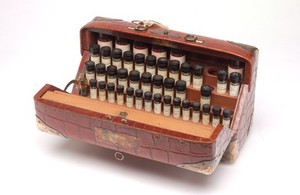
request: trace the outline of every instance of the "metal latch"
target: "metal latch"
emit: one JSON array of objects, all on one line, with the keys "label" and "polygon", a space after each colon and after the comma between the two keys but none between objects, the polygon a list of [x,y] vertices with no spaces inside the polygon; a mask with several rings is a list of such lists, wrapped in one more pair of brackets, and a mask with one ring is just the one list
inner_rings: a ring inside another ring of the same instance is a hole
[{"label": "metal latch", "polygon": [[185,40],[190,42],[194,42],[201,43],[201,44],[205,42],[201,40],[197,40],[199,39],[194,35],[191,35],[189,34],[185,36]]},{"label": "metal latch", "polygon": [[167,26],[155,21],[151,20],[133,20],[132,23],[137,25],[134,27],[128,27],[128,29],[139,31],[144,31],[151,27],[151,26],[156,25],[161,27],[165,29],[169,29],[168,28]]}]

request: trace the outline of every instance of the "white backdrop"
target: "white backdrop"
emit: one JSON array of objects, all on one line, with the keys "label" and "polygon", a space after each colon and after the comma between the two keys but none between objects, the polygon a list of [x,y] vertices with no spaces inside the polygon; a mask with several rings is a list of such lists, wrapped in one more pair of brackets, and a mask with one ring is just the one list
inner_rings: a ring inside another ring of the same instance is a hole
[{"label": "white backdrop", "polygon": [[[278,0],[266,1],[255,0],[239,1],[174,1],[170,2],[158,1],[87,1],[76,1],[0,0],[0,79],[1,83],[0,110],[1,133],[0,138],[0,194],[109,194],[113,193],[132,194],[243,194],[272,193],[299,194],[298,181],[300,160],[298,156],[300,131],[298,122],[299,104],[299,89],[300,1],[282,1]],[[77,141],[62,138],[39,132],[35,125],[33,96],[46,82],[62,88],[74,77],[80,61],[79,42],[79,29],[96,16],[102,16],[127,20],[138,19],[152,19],[168,25],[171,29],[254,45],[260,49],[254,121],[249,137],[236,163],[230,165],[221,163],[214,174],[210,176],[204,176],[170,166],[126,155],[126,159],[121,162],[115,160],[112,151]]]}]

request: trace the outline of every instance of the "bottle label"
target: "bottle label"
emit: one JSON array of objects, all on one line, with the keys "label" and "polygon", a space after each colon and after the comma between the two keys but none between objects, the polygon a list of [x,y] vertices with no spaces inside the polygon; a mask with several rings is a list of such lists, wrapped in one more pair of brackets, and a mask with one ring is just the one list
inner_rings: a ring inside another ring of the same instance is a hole
[{"label": "bottle label", "polygon": [[147,47],[143,49],[138,49],[134,47],[133,48],[133,52],[135,56],[137,53],[141,53],[145,55],[146,58],[148,55],[148,48]]},{"label": "bottle label", "polygon": [[163,111],[163,115],[166,116],[170,116],[171,112],[171,108],[170,104],[164,104]]},{"label": "bottle label", "polygon": [[230,126],[230,118],[223,118],[222,122],[223,126],[229,128]]},{"label": "bottle label", "polygon": [[114,83],[116,87],[117,84],[117,81],[115,80],[117,80],[115,76],[108,76],[107,81],[107,83]]},{"label": "bottle label", "polygon": [[111,48],[112,50],[112,40],[108,41],[102,41],[98,39],[98,45],[100,45],[100,49],[101,48],[105,46],[107,46]]},{"label": "bottle label", "polygon": [[124,61],[124,69],[125,67],[128,71],[129,72],[133,70],[133,62],[131,61]]},{"label": "bottle label", "polygon": [[181,115],[180,111],[180,107],[179,106],[177,107],[173,107],[173,117],[176,118],[180,118],[180,113]]},{"label": "bottle label", "polygon": [[117,94],[117,104],[119,105],[123,105],[124,103],[124,94]]},{"label": "bottle label", "polygon": [[190,109],[185,109],[187,108],[183,109],[182,114],[183,119],[184,121],[188,121],[190,118]]},{"label": "bottle label", "polygon": [[100,63],[100,55],[99,54],[97,55],[91,55],[90,60],[94,62],[96,64]]},{"label": "bottle label", "polygon": [[135,105],[136,109],[141,110],[143,106],[143,103],[142,98],[136,98],[135,103]]},{"label": "bottle label", "polygon": [[202,121],[203,125],[209,125],[210,121],[210,114],[206,113],[203,113],[202,117]]},{"label": "bottle label", "polygon": [[189,73],[182,73],[181,76],[181,80],[182,80],[186,81],[186,85],[189,86],[191,82],[191,74]]},{"label": "bottle label", "polygon": [[167,56],[167,52],[165,51],[161,52],[157,52],[153,50],[151,50],[151,54],[155,56],[156,56],[157,59],[162,57],[166,58]]},{"label": "bottle label", "polygon": [[241,74],[241,78],[243,78],[243,76],[244,68],[242,68],[236,69],[229,66],[228,67],[228,78],[229,78],[231,73],[233,72],[237,72]]},{"label": "bottle label", "polygon": [[148,72],[152,74],[153,75],[155,75],[155,66],[146,66],[146,72]]},{"label": "bottle label", "polygon": [[86,78],[88,82],[88,84],[91,79],[95,79],[95,73],[93,72],[86,72]]},{"label": "bottle label", "polygon": [[173,78],[175,81],[176,84],[176,81],[180,80],[179,79],[179,75],[177,71],[176,72],[170,71],[169,73],[169,77]]},{"label": "bottle label", "polygon": [[212,122],[212,126],[215,127],[220,123],[220,118],[219,117],[215,118],[217,117],[213,117]]},{"label": "bottle label", "polygon": [[185,62],[186,60],[186,56],[185,55],[181,56],[173,56],[171,53],[170,58],[170,60],[178,60],[180,62],[180,66],[181,68],[181,64]]},{"label": "bottle label", "polygon": [[164,79],[167,78],[167,70],[165,69],[158,68],[158,75],[164,76],[163,77]]},{"label": "bottle label", "polygon": [[115,103],[115,92],[113,91],[109,91],[108,94],[108,102],[111,103]]},{"label": "bottle label", "polygon": [[193,76],[193,87],[197,89],[200,89],[203,83],[203,76]]},{"label": "bottle label", "polygon": [[225,94],[227,89],[227,82],[225,81],[218,81],[217,84],[217,93],[220,94]]},{"label": "bottle label", "polygon": [[90,88],[90,98],[93,99],[97,99],[97,88]]},{"label": "bottle label", "polygon": [[145,101],[145,107],[144,108],[146,112],[151,112],[152,110],[152,101],[151,100],[149,101]]},{"label": "bottle label", "polygon": [[201,96],[201,100],[200,101],[201,105],[201,109],[202,111],[202,106],[205,104],[210,104],[210,102],[211,98],[209,97]]},{"label": "bottle label", "polygon": [[240,85],[239,83],[236,84],[230,83],[229,95],[232,96],[238,96]]},{"label": "bottle label", "polygon": [[151,87],[150,83],[142,83],[142,88],[143,92],[150,91],[151,93]]},{"label": "bottle label", "polygon": [[200,119],[200,112],[198,111],[193,111],[192,117],[192,121],[195,123],[198,123]]},{"label": "bottle label", "polygon": [[118,81],[118,85],[123,85],[125,89],[128,87],[128,83],[127,78],[125,79],[120,79],[119,77]]},{"label": "bottle label", "polygon": [[140,64],[135,64],[135,70],[139,71],[140,73],[140,74],[144,73],[144,64],[142,63]]},{"label": "bottle label", "polygon": [[186,99],[186,91],[176,91],[176,97],[178,97],[182,100],[181,101],[185,99]]},{"label": "bottle label", "polygon": [[97,74],[96,76],[97,82],[101,81],[105,81],[105,74]]},{"label": "bottle label", "polygon": [[104,90],[99,90],[99,100],[102,101],[106,101],[106,91]]},{"label": "bottle label", "polygon": [[174,93],[174,88],[165,88],[164,93],[165,97],[167,95],[171,96],[171,101],[173,101]]},{"label": "bottle label", "polygon": [[137,81],[130,81],[130,87],[134,88],[134,92],[136,89],[139,89],[139,82]]},{"label": "bottle label", "polygon": [[161,103],[155,102],[154,105],[154,113],[156,114],[160,114],[161,112]]},{"label": "bottle label", "polygon": [[130,44],[122,45],[116,43],[115,46],[115,48],[118,48],[122,50],[122,54],[126,51],[130,51]]},{"label": "bottle label", "polygon": [[106,69],[107,67],[107,66],[111,65],[111,58],[109,57],[103,57],[102,55],[101,60],[101,62],[106,65]]},{"label": "bottle label", "polygon": [[113,59],[113,66],[114,64],[117,68],[118,69],[122,68],[122,63],[121,59]]},{"label": "bottle label", "polygon": [[162,96],[162,87],[161,86],[157,86],[153,85],[153,95],[157,93],[161,94]]},{"label": "bottle label", "polygon": [[127,94],[126,101],[126,105],[127,107],[132,108],[133,106],[133,96],[128,96]]}]

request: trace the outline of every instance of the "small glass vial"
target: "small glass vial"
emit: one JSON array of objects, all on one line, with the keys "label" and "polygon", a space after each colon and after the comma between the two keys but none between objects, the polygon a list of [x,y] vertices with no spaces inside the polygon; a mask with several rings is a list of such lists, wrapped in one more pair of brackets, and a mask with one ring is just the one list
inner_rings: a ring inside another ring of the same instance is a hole
[{"label": "small glass vial", "polygon": [[159,93],[155,93],[154,96],[154,113],[157,114],[161,114],[162,107],[161,98],[162,100],[162,95]]},{"label": "small glass vial", "polygon": [[91,79],[89,83],[90,87],[90,98],[93,99],[97,99],[97,80],[95,79]]},{"label": "small glass vial", "polygon": [[191,65],[188,63],[186,62],[182,64],[181,67],[181,80],[182,80],[186,81],[186,85],[189,86],[191,83]]},{"label": "small glass vial", "polygon": [[141,110],[143,107],[143,91],[142,89],[139,89],[135,90],[135,107],[136,109]]},{"label": "small glass vial", "polygon": [[88,82],[88,84],[91,79],[95,79],[95,63],[92,61],[86,61],[85,64],[86,69],[85,76]]},{"label": "small glass vial", "polygon": [[84,75],[83,73],[84,72],[80,73],[79,80],[79,95],[82,96],[88,96],[88,81]]},{"label": "small glass vial", "polygon": [[231,76],[229,75],[233,72],[237,72],[241,74],[241,78],[242,80],[243,76],[245,64],[244,62],[236,61],[232,61],[228,66],[228,75]]},{"label": "small glass vial", "polygon": [[217,93],[220,94],[225,94],[227,90],[227,81],[228,77],[227,75],[227,71],[223,70],[219,70],[217,73]]},{"label": "small glass vial", "polygon": [[134,103],[134,88],[130,87],[129,86],[126,90],[126,106],[130,108],[132,108]]},{"label": "small glass vial", "polygon": [[163,85],[162,87],[163,81],[163,77],[160,75],[154,75],[153,78],[152,84],[153,82],[152,90],[153,94],[154,94],[158,93],[162,95],[163,93]]},{"label": "small glass vial", "polygon": [[157,56],[156,57],[157,59],[162,57],[165,58],[167,57],[167,53],[166,49],[162,46],[157,45],[153,45],[151,51],[151,55]]},{"label": "small glass vial", "polygon": [[121,85],[125,87],[123,88],[127,88],[128,86],[128,70],[125,68],[120,68],[120,70],[119,68],[117,72],[118,80],[118,85]]},{"label": "small glass vial", "polygon": [[114,50],[113,48],[112,55],[112,64],[116,66],[118,70],[119,69],[122,68],[122,50],[117,48],[115,48]]},{"label": "small glass vial", "polygon": [[115,84],[113,83],[108,83],[107,86],[107,98],[109,103],[115,103]]},{"label": "small glass vial", "polygon": [[241,78],[241,74],[237,72],[232,72],[230,75],[230,79],[229,94],[231,96],[238,96],[240,87]]},{"label": "small glass vial", "polygon": [[106,82],[104,81],[100,81],[99,83],[98,81],[98,85],[99,91],[98,89],[99,100],[102,101],[106,101]]},{"label": "small glass vial", "polygon": [[185,98],[182,102],[182,117],[184,121],[188,121],[190,118],[190,101],[186,99]]},{"label": "small glass vial", "polygon": [[115,87],[117,84],[117,67],[113,65],[111,65],[107,67],[107,83],[114,83]]},{"label": "small glass vial", "polygon": [[134,56],[135,62],[135,70],[139,71],[141,74],[145,72],[145,55],[140,53],[139,53]]},{"label": "small glass vial", "polygon": [[217,106],[213,106],[212,111],[213,116],[212,119],[212,125],[213,127],[217,127],[220,122],[221,107],[216,105]]},{"label": "small glass vial", "polygon": [[116,89],[117,95],[117,104],[119,105],[123,105],[124,103],[124,86],[122,85],[117,85]]},{"label": "small glass vial", "polygon": [[104,81],[106,81],[106,68],[105,64],[101,63],[100,63],[96,65],[96,78],[97,82]]},{"label": "small glass vial", "polygon": [[142,73],[141,78],[141,87],[144,92],[149,91],[151,91],[151,85],[152,77],[151,73],[147,72],[143,72],[145,73]]},{"label": "small glass vial", "polygon": [[136,70],[132,70],[129,74],[129,81],[130,79],[129,86],[135,89],[133,90],[135,91],[137,89],[139,89],[139,82],[140,76],[140,72]]},{"label": "small glass vial", "polygon": [[172,78],[168,77],[164,79],[164,93],[165,97],[167,95],[171,97],[171,101],[173,100],[174,96],[174,92],[175,80]]},{"label": "small glass vial", "polygon": [[163,78],[167,78],[168,70],[167,71],[168,67],[168,62],[167,58],[163,57],[159,57],[161,58],[158,58],[157,63],[157,74],[163,76]]},{"label": "small glass vial", "polygon": [[127,69],[129,73],[132,69],[133,71],[133,52],[129,51],[125,51],[123,54],[123,67]]},{"label": "small glass vial", "polygon": [[200,89],[203,83],[203,69],[204,69],[202,65],[195,65],[193,68],[193,87],[197,89]]},{"label": "small glass vial", "polygon": [[202,108],[203,112],[202,110],[202,121],[203,125],[209,125],[210,123],[210,104],[204,104]]},{"label": "small glass vial", "polygon": [[108,35],[104,34],[99,34],[98,43],[98,44],[100,47],[101,48],[106,46],[110,48],[110,49],[114,48],[112,46],[112,37]]},{"label": "small glass vial", "polygon": [[178,60],[180,65],[186,61],[186,57],[183,51],[176,49],[172,49],[170,53],[170,60]]},{"label": "small glass vial", "polygon": [[152,74],[153,75],[157,74],[156,73],[156,57],[153,55],[148,55],[146,58],[146,72],[148,72]]},{"label": "small glass vial", "polygon": [[177,60],[170,60],[169,63],[169,77],[174,78],[174,79],[176,83],[179,79],[179,72],[180,62]]},{"label": "small glass vial", "polygon": [[167,95],[165,95],[163,99],[163,104],[164,102],[163,107],[163,115],[166,116],[170,116],[171,114],[171,96]]},{"label": "small glass vial", "polygon": [[201,86],[200,95],[201,96],[200,101],[201,105],[208,104],[210,104],[211,100],[212,87],[211,87],[208,85],[203,85]]},{"label": "small glass vial", "polygon": [[121,49],[122,50],[122,54],[127,51],[130,51],[130,41],[127,39],[122,38],[118,37],[117,37],[115,41],[115,48]]},{"label": "small glass vial", "polygon": [[223,115],[222,122],[223,126],[228,128],[230,127],[231,119],[232,111],[229,109],[224,109],[223,111]]},{"label": "small glass vial", "polygon": [[101,48],[101,63],[105,64],[106,66],[106,67],[111,65],[111,48],[107,46],[105,46]]},{"label": "small glass vial", "polygon": [[200,119],[200,103],[198,102],[193,102],[192,105],[193,110],[192,113],[192,122],[195,123],[199,123]]},{"label": "small glass vial", "polygon": [[186,82],[182,80],[178,80],[176,83],[176,92],[175,96],[178,97],[183,100],[186,99]]},{"label": "small glass vial", "polygon": [[146,43],[138,41],[135,41],[133,45],[133,51],[134,55],[139,54],[137,53],[141,53],[145,55],[146,56],[148,56],[149,51],[148,50],[148,45]]},{"label": "small glass vial", "polygon": [[144,110],[147,112],[151,112],[152,110],[152,93],[150,91],[146,91],[144,94]]},{"label": "small glass vial", "polygon": [[178,119],[179,117],[180,119],[181,113],[181,105],[180,107],[181,103],[181,99],[178,97],[174,97],[173,102],[173,117]]},{"label": "small glass vial", "polygon": [[96,44],[94,44],[90,46],[90,51],[89,49],[90,53],[90,60],[94,62],[96,64],[100,63],[100,46]]}]

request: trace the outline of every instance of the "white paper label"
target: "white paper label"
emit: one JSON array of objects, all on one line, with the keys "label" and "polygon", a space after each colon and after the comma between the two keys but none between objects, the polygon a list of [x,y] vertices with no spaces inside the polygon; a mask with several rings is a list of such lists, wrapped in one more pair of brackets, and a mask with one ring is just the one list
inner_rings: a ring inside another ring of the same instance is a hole
[{"label": "white paper label", "polygon": [[130,87],[134,88],[134,93],[136,89],[139,89],[139,82],[137,81],[130,81]]},{"label": "white paper label", "polygon": [[106,91],[104,90],[99,90],[99,100],[102,101],[106,101]]},{"label": "white paper label", "polygon": [[138,49],[134,47],[133,46],[133,51],[134,55],[139,54],[137,53],[141,53],[145,55],[146,58],[148,55],[148,48],[142,49]]},{"label": "white paper label", "polygon": [[203,83],[203,77],[201,76],[193,76],[193,87],[197,89],[200,89]]},{"label": "white paper label", "polygon": [[164,79],[167,78],[167,70],[166,69],[162,69],[158,68],[158,73],[156,74],[163,76]]},{"label": "white paper label", "polygon": [[95,79],[95,73],[94,72],[88,73],[90,72],[86,72],[86,78],[88,82],[89,83],[91,79]]},{"label": "white paper label", "polygon": [[229,65],[228,67],[228,78],[229,78],[231,73],[233,72],[237,72],[241,74],[241,78],[243,78],[243,74],[244,68],[237,69],[231,68]]},{"label": "white paper label", "polygon": [[153,75],[155,75],[155,66],[146,66],[146,72],[148,72],[152,74]]},{"label": "white paper label", "polygon": [[101,60],[101,62],[106,65],[106,69],[107,67],[107,66],[111,65],[111,58],[109,57],[103,57],[102,55]]},{"label": "white paper label", "polygon": [[205,113],[202,115],[202,121],[203,125],[209,125],[210,121],[210,115]]},{"label": "white paper label", "polygon": [[238,84],[234,84],[230,83],[229,95],[232,96],[238,96],[240,85]]},{"label": "white paper label", "polygon": [[230,124],[230,119],[224,118],[223,118],[222,122],[223,126],[229,128]]},{"label": "white paper label", "polygon": [[108,76],[107,81],[107,83],[114,83],[115,87],[117,84],[117,80],[115,76]]},{"label": "white paper label", "polygon": [[144,108],[146,112],[151,112],[152,110],[152,101],[151,100],[149,101],[145,101],[145,107]]},{"label": "white paper label", "polygon": [[90,88],[90,98],[93,99],[97,99],[97,88],[94,89]]},{"label": "white paper label", "polygon": [[135,70],[139,71],[141,75],[143,72],[144,74],[144,64],[143,63],[141,64],[135,64]]},{"label": "white paper label", "polygon": [[145,94],[146,91],[150,91],[151,93],[151,87],[150,83],[142,83],[142,89]]},{"label": "white paper label", "polygon": [[220,123],[220,118],[213,117],[212,122],[212,126],[215,127]]},{"label": "white paper label", "polygon": [[154,85],[153,86],[153,95],[157,93],[162,94],[162,87],[158,87]]},{"label": "white paper label", "polygon": [[183,73],[181,75],[181,80],[182,80],[186,81],[186,85],[189,86],[191,82],[191,75],[188,73],[189,74]]},{"label": "white paper label", "polygon": [[227,89],[227,82],[226,81],[224,82],[219,82],[218,80],[217,85],[217,93],[220,94],[225,94]]},{"label": "white paper label", "polygon": [[178,82],[179,78],[179,73],[178,72],[174,72],[170,71],[169,73],[169,77],[173,78],[175,80],[175,84],[177,80]]},{"label": "white paper label", "polygon": [[184,121],[188,121],[190,118],[190,109],[183,109],[182,116]]},{"label": "white paper label", "polygon": [[111,103],[115,103],[115,92],[114,91],[110,92],[112,91],[108,92],[108,102]]},{"label": "white paper label", "polygon": [[198,111],[193,111],[192,117],[192,121],[195,123],[198,123],[200,119],[200,112]]},{"label": "white paper label", "polygon": [[123,85],[125,89],[128,87],[128,83],[127,79],[120,79],[119,77],[118,81],[118,85]]},{"label": "white paper label", "polygon": [[136,98],[135,103],[135,105],[136,109],[141,110],[143,106],[143,103],[142,98]]},{"label": "white paper label", "polygon": [[95,64],[95,65],[99,63],[100,63],[100,55],[91,55],[90,60],[91,58],[91,62],[92,60]]},{"label": "white paper label", "polygon": [[96,76],[97,82],[101,81],[105,81],[105,74],[97,74]]},{"label": "white paper label", "polygon": [[133,96],[128,96],[127,94],[126,99],[126,106],[130,108],[134,107],[133,106]]},{"label": "white paper label", "polygon": [[116,43],[115,46],[115,48],[118,48],[122,50],[122,56],[125,51],[130,51],[130,44],[125,45],[121,45]]},{"label": "white paper label", "polygon": [[186,99],[186,95],[185,91],[181,92],[176,91],[176,97],[178,97],[182,100],[181,101],[185,99]]},{"label": "white paper label", "polygon": [[180,57],[175,56],[171,55],[170,56],[170,60],[178,60],[180,62],[180,66],[181,68],[181,64],[185,62],[186,60],[186,56],[184,55]]},{"label": "white paper label", "polygon": [[170,104],[166,105],[167,104],[164,104],[163,111],[163,115],[166,116],[170,116],[171,112],[171,108]]},{"label": "white paper label", "polygon": [[100,41],[98,38],[98,45],[100,45],[100,49],[101,48],[105,46],[107,46],[111,48],[112,50],[112,40],[110,41]]},{"label": "white paper label", "polygon": [[128,71],[129,72],[133,70],[133,62],[131,61],[124,61],[124,69],[125,67]]},{"label": "white paper label", "polygon": [[201,105],[201,109],[202,111],[202,106],[205,104],[210,104],[210,102],[211,98],[209,97],[207,97],[201,96],[201,100],[200,101]]},{"label": "white paper label", "polygon": [[113,66],[114,64],[117,68],[118,69],[122,68],[122,61],[119,59],[113,59]]},{"label": "white paper label", "polygon": [[180,113],[181,115],[180,111],[180,107],[179,106],[177,107],[173,107],[173,117],[176,118],[180,118]]},{"label": "white paper label", "polygon": [[154,113],[156,114],[160,114],[161,112],[161,103],[159,103],[155,102],[154,105]]},{"label": "white paper label", "polygon": [[173,88],[169,89],[170,88],[165,88],[164,93],[165,97],[167,95],[171,96],[171,101],[173,101],[174,93],[174,92]]},{"label": "white paper label", "polygon": [[117,104],[119,105],[123,105],[124,103],[124,94],[117,94]]},{"label": "white paper label", "polygon": [[162,57],[166,58],[167,56],[167,52],[166,51],[162,52],[157,52],[152,50],[151,52],[151,56],[152,55],[156,56],[157,59]]}]

